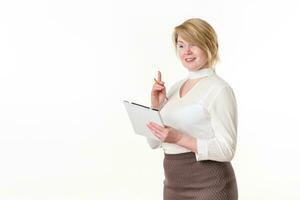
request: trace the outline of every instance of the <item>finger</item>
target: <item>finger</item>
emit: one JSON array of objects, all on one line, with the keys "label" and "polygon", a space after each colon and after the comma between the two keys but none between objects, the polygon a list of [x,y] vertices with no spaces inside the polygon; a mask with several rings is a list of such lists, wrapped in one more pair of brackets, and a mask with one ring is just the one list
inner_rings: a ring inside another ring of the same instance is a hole
[{"label": "finger", "polygon": [[164,85],[158,83],[154,83],[154,85],[162,87],[164,87]]},{"label": "finger", "polygon": [[155,84],[160,86],[164,86],[164,82],[160,81],[161,82],[158,81],[154,83],[155,86]]},{"label": "finger", "polygon": [[163,86],[155,85],[154,88],[156,90],[161,90],[165,88]]},{"label": "finger", "polygon": [[160,125],[153,122],[148,123],[156,130],[161,133],[164,131],[164,127],[160,126]]},{"label": "finger", "polygon": [[162,141],[162,136],[159,134],[153,131],[152,130],[153,135],[157,137],[158,139]]},{"label": "finger", "polygon": [[156,131],[154,127],[153,127],[149,124],[147,124],[147,126],[154,135],[160,138],[161,136],[161,134]]},{"label": "finger", "polygon": [[158,139],[162,141],[162,139],[163,137],[159,134],[155,132],[152,132]]},{"label": "finger", "polygon": [[158,71],[158,81],[161,82],[161,73],[162,72]]},{"label": "finger", "polygon": [[160,134],[159,130],[150,123],[148,124],[147,125],[147,126],[152,132],[156,134]]},{"label": "finger", "polygon": [[159,91],[163,92],[164,91],[164,87],[157,86],[153,86],[153,91]]},{"label": "finger", "polygon": [[151,125],[147,124],[146,125],[150,130],[152,133],[154,132],[153,127],[152,129]]}]

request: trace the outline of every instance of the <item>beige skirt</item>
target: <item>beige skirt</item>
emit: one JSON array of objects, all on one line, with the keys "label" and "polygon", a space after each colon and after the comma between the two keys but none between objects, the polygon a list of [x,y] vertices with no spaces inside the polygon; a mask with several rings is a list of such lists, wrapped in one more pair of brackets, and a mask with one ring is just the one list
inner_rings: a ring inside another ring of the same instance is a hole
[{"label": "beige skirt", "polygon": [[230,162],[220,162],[208,160],[206,161],[196,161],[195,155],[192,151],[187,153],[177,154],[165,154],[164,161],[164,171],[165,175],[163,195],[164,195],[164,200],[238,200],[238,193],[236,179],[232,166]]}]

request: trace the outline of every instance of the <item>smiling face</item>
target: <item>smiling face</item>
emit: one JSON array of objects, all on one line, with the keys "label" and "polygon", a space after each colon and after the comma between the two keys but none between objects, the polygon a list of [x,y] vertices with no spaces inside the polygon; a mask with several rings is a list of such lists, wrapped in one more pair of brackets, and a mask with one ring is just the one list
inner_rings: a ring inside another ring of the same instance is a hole
[{"label": "smiling face", "polygon": [[177,42],[177,52],[183,65],[189,70],[192,71],[196,71],[203,68],[207,68],[208,66],[208,60],[205,51],[204,51],[196,45],[190,44],[183,39],[180,35],[178,35]]}]

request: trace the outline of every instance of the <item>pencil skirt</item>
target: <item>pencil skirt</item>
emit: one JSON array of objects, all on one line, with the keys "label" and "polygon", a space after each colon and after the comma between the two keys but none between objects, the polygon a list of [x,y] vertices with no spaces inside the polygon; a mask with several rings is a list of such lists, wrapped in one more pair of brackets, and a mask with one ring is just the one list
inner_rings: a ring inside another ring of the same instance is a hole
[{"label": "pencil skirt", "polygon": [[165,176],[163,194],[165,200],[238,200],[238,190],[234,171],[230,162],[220,162],[208,160],[204,161],[196,161],[195,153],[191,152],[176,154],[165,154],[164,161],[163,163]]}]

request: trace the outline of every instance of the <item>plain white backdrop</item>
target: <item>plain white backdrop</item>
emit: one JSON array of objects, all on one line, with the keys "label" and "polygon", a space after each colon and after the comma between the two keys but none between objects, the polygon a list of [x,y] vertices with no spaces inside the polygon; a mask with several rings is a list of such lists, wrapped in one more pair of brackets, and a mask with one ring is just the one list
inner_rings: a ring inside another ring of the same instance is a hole
[{"label": "plain white backdrop", "polygon": [[144,138],[134,134],[122,102],[123,98],[150,106],[150,93],[153,79],[159,69],[168,89],[178,79],[186,76],[186,71],[176,56],[171,39],[173,28],[189,18],[196,17],[206,20],[215,28],[219,38],[221,62],[216,66],[216,72],[230,84],[234,90],[238,104],[239,118],[237,151],[232,163],[235,170],[239,189],[239,196],[241,200],[266,199],[300,199],[299,125],[300,99],[299,92],[300,78],[299,61],[300,29],[298,23],[300,16],[297,1],[254,0],[216,1],[218,0],[194,1],[189,0],[183,1],[113,1],[102,2],[94,0],[80,1],[63,0],[39,1],[1,0],[0,5],[0,199],[11,200],[82,200],[110,199],[147,200],[162,199],[163,179],[163,150],[151,150]]}]

